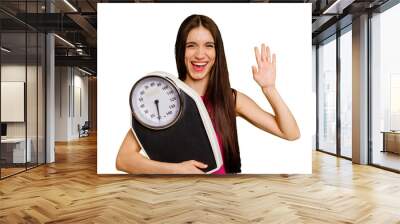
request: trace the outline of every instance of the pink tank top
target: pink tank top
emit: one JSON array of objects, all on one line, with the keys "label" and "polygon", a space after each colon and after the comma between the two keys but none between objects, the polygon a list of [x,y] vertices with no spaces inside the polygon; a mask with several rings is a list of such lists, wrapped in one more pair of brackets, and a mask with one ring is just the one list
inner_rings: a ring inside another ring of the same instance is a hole
[{"label": "pink tank top", "polygon": [[[224,160],[224,155],[222,141],[220,134],[216,131],[214,122],[212,121],[215,132],[217,137],[220,150],[221,152],[223,162]],[[224,167],[224,163],[223,163],[220,168],[216,171],[215,171],[211,174],[226,174],[226,172]],[[209,107],[210,105],[205,102],[204,97],[205,96],[201,96],[202,99],[204,103],[208,110],[208,112],[210,108]]]}]

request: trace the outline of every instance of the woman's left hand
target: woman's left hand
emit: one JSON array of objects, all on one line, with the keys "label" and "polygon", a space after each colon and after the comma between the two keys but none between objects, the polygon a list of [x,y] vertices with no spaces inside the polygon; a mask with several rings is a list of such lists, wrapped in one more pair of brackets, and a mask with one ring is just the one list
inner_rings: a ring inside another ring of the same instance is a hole
[{"label": "woman's left hand", "polygon": [[271,56],[269,47],[262,43],[261,48],[261,55],[258,46],[254,48],[256,60],[257,62],[257,66],[252,65],[252,71],[254,80],[263,88],[266,88],[275,87],[276,73],[276,55],[272,53],[272,58]]}]

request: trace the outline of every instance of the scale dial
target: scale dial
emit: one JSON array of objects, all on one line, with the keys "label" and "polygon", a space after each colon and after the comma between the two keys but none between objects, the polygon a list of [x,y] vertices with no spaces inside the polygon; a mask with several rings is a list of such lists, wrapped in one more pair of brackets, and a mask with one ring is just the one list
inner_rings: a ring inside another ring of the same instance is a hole
[{"label": "scale dial", "polygon": [[146,76],[139,80],[132,88],[130,96],[130,104],[133,115],[139,123],[151,129],[162,129],[167,128],[174,124],[180,116],[182,109],[182,102],[179,90],[172,81],[164,77],[154,75]]}]

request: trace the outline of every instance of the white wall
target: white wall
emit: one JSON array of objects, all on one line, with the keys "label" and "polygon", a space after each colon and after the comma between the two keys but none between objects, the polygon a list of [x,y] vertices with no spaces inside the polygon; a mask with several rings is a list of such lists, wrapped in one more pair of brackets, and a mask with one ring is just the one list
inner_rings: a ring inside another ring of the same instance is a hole
[{"label": "white wall", "polygon": [[[30,76],[36,76],[36,66],[29,66],[14,64],[7,65],[1,65],[1,81],[11,81],[26,82],[25,77],[27,71],[29,87],[36,86],[36,80]],[[32,113],[32,111],[36,111],[37,104],[36,101],[36,88],[27,88],[27,103],[29,104],[30,108],[27,114],[27,119],[29,123],[28,126],[28,138],[29,134],[35,132],[36,137],[36,124],[31,124],[32,120],[36,123],[37,116],[36,118],[36,113]],[[7,122],[7,137],[25,137],[25,122]],[[1,108],[1,110],[5,110],[8,108]],[[31,102],[36,102],[32,105]]]},{"label": "white wall", "polygon": [[[238,136],[243,173],[311,173],[311,158],[312,136],[315,132],[315,98],[312,92],[311,47],[311,4],[211,4],[191,4],[98,4],[98,93],[98,128],[97,133],[98,137],[97,172],[103,174],[119,173],[115,167],[115,160],[120,145],[130,125],[129,92],[134,82],[146,73],[156,70],[165,71],[177,75],[173,49],[178,28],[183,19],[194,13],[207,15],[217,23],[223,38],[231,86],[252,98],[263,109],[273,113],[270,105],[252,76],[251,66],[256,64],[254,48],[264,42],[271,47],[272,52],[276,53],[277,72],[276,85],[280,94],[293,113],[301,131],[301,138],[293,142],[280,139],[257,128],[241,118],[237,118]],[[120,29],[115,24],[132,27],[130,29]],[[291,37],[296,32],[296,38]]]},{"label": "white wall", "polygon": [[[44,124],[45,126],[44,117],[44,88],[42,68],[41,66],[31,65],[25,66],[25,64],[19,64],[15,63],[13,64],[3,64],[1,67],[1,81],[7,82],[24,82],[26,85],[26,107],[22,106],[23,113],[26,113],[26,121],[20,122],[7,122],[7,137],[12,138],[24,138],[25,134],[30,139],[32,155],[32,161],[36,162],[36,157],[39,158],[39,164],[44,162],[44,142]],[[2,107],[2,111],[9,109],[11,109]],[[38,157],[36,153],[40,153]]]},{"label": "white wall", "polygon": [[68,124],[69,110],[68,112],[69,106],[69,98],[68,91],[69,93],[68,87],[70,83],[70,76],[68,67],[56,67],[55,70],[55,141],[68,141]]},{"label": "white wall", "polygon": [[55,96],[55,121],[56,125],[55,132],[55,141],[67,141],[79,138],[78,128],[78,124],[83,125],[88,119],[88,80],[87,76],[83,76],[84,74],[75,68],[69,67],[56,67]]},{"label": "white wall", "polygon": [[[83,125],[85,121],[88,121],[88,78],[87,76],[83,77],[79,71],[75,69],[74,82],[74,88],[75,92],[74,93],[75,105],[74,107],[75,113],[72,113],[75,115],[73,120],[72,121],[72,125],[73,129],[72,130],[73,136],[77,136],[79,135],[77,127],[78,124]],[[77,76],[76,74],[77,71],[79,72]],[[80,99],[78,96],[80,94]],[[79,94],[78,92],[79,90],[80,92]],[[79,110],[80,108],[81,112]]]}]

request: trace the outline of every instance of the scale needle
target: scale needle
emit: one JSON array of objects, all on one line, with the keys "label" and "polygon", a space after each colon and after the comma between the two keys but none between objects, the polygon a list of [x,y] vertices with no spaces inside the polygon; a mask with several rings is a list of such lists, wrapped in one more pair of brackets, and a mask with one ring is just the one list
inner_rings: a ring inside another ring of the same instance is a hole
[{"label": "scale needle", "polygon": [[161,117],[160,116],[158,102],[159,104],[159,100],[157,98],[154,102],[156,106],[158,115],[158,118],[159,122]]}]

